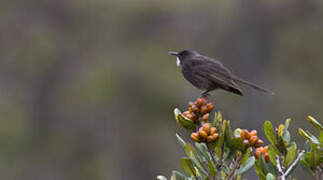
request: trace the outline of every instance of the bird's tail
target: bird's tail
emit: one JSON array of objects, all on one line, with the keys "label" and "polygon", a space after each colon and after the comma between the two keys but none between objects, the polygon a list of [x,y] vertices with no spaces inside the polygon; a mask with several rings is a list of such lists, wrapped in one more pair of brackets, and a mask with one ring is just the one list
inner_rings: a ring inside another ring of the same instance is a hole
[{"label": "bird's tail", "polygon": [[273,95],[275,94],[275,93],[267,89],[260,86],[247,81],[242,79],[238,79],[237,77],[236,81],[243,84],[253,88],[259,91]]}]

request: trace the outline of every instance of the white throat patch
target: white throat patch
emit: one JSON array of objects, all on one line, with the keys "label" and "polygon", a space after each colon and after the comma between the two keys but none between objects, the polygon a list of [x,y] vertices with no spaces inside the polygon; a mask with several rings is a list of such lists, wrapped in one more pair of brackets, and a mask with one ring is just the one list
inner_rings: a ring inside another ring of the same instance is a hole
[{"label": "white throat patch", "polygon": [[177,57],[176,65],[180,67],[181,66],[180,61],[181,60]]}]

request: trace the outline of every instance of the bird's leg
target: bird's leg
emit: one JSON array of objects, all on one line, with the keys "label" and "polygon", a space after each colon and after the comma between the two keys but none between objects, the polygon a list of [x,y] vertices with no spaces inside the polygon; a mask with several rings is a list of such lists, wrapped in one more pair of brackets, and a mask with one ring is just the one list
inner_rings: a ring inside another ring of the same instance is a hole
[{"label": "bird's leg", "polygon": [[207,90],[201,93],[201,97],[203,97],[207,98],[211,95],[207,92],[209,92],[209,90]]}]

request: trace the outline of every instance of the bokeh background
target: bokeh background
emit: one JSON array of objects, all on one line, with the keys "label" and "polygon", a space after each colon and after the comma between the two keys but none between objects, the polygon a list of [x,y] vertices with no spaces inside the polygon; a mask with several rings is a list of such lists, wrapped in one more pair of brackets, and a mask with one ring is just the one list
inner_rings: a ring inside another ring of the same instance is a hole
[{"label": "bokeh background", "polygon": [[[1,179],[16,180],[86,180],[90,179],[107,180],[135,180],[152,179],[161,174],[169,177],[173,169],[182,170],[180,166],[180,158],[184,153],[176,141],[175,133],[188,135],[175,123],[172,112],[175,107],[186,108],[187,102],[198,97],[200,92],[184,80],[174,58],[166,54],[170,50],[194,49],[206,55],[217,58],[241,77],[268,88],[276,92],[275,96],[266,95],[244,87],[245,96],[241,97],[221,91],[213,93],[214,101],[218,109],[222,111],[225,118],[230,120],[234,128],[258,129],[263,138],[262,126],[265,120],[272,120],[276,126],[288,117],[292,117],[291,134],[300,144],[302,139],[297,136],[297,127],[309,126],[304,117],[310,113],[319,120],[323,118],[322,102],[323,50],[323,1],[319,0],[214,0],[210,1],[184,0],[130,0],[68,0],[48,0],[34,1],[2,0],[0,7],[0,169]],[[301,170],[296,172],[298,179],[311,178]],[[255,174],[251,171],[246,177],[256,179]]]}]

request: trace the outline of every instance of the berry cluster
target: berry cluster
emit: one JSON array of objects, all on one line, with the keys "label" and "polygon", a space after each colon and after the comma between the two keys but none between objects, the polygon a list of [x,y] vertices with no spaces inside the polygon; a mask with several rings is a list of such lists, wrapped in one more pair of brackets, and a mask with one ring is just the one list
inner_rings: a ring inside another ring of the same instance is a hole
[{"label": "berry cluster", "polygon": [[257,135],[257,131],[255,130],[250,131],[252,132],[248,132],[248,130],[242,130],[240,136],[243,140],[243,142],[246,148],[251,147],[249,146],[256,148],[255,151],[254,155],[257,160],[260,156],[260,153],[262,153],[264,157],[266,162],[270,161],[269,160],[269,157],[267,151],[268,153],[268,146],[263,147],[264,143]]},{"label": "berry cluster", "polygon": [[259,137],[258,139],[257,132],[256,130],[252,130],[251,132],[248,132],[248,130],[242,130],[242,133],[241,131],[240,137],[241,137],[246,148],[251,147],[249,146],[257,148],[263,146],[264,144],[264,143]]},{"label": "berry cluster", "polygon": [[193,132],[191,135],[191,139],[196,142],[205,142],[209,143],[214,142],[218,139],[219,135],[217,132],[217,128],[216,127],[212,127],[210,123],[204,123],[203,126],[201,126],[197,132]]},{"label": "berry cluster", "polygon": [[208,122],[210,116],[210,112],[214,109],[214,105],[208,101],[207,97],[200,97],[194,102],[189,102],[188,107],[188,111],[183,112],[183,115],[187,118],[191,120],[196,124],[200,124],[201,120],[201,118],[204,122]]},{"label": "berry cluster", "polygon": [[266,147],[260,147],[256,148],[254,155],[256,159],[259,159],[260,155],[260,153],[262,153],[266,162],[268,163],[269,162],[268,147],[269,146],[264,146]]}]

